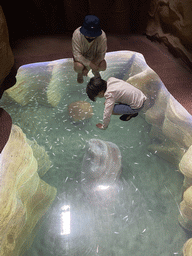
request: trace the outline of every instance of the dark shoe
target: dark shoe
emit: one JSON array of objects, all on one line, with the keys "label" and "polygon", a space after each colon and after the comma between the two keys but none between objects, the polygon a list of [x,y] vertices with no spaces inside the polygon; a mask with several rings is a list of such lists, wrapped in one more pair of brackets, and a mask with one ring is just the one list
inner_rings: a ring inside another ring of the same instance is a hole
[{"label": "dark shoe", "polygon": [[133,114],[123,114],[120,118],[120,120],[124,121],[128,121],[133,117],[135,117],[139,114],[137,113]]}]

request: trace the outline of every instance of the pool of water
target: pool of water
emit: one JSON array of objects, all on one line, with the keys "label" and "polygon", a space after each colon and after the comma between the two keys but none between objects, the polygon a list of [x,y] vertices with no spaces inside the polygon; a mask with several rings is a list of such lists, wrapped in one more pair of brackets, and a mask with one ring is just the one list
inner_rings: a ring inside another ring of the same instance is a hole
[{"label": "pool of water", "polygon": [[[1,106],[11,115],[13,123],[21,127],[28,139],[37,141],[40,146],[44,146],[50,158],[52,164],[49,170],[42,178],[47,183],[57,188],[57,196],[53,204],[45,216],[30,249],[23,254],[27,256],[45,256],[78,255],[127,256],[156,255],[160,256],[181,255],[182,246],[187,239],[187,234],[180,226],[177,219],[179,214],[179,204],[181,200],[183,177],[173,165],[161,159],[156,155],[149,152],[147,148],[151,141],[149,136],[150,126],[141,115],[127,122],[121,122],[117,116],[112,116],[110,124],[107,130],[101,130],[96,127],[97,123],[102,121],[104,105],[104,100],[100,99],[93,103],[89,101],[85,91],[86,82],[81,85],[74,82],[69,84],[60,103],[53,108],[40,105],[35,99],[35,95],[28,105],[22,107],[18,104],[13,102],[1,101]],[[91,199],[87,197],[81,186],[82,161],[87,148],[87,142],[92,138],[113,142],[119,147],[122,157],[122,170],[120,178],[116,183],[112,193],[106,191],[107,197],[107,202],[103,203],[103,198]],[[91,119],[74,123],[68,113],[68,104],[81,100],[91,103],[94,114]],[[76,73],[70,80],[75,81]],[[63,221],[67,225],[63,229]]]}]

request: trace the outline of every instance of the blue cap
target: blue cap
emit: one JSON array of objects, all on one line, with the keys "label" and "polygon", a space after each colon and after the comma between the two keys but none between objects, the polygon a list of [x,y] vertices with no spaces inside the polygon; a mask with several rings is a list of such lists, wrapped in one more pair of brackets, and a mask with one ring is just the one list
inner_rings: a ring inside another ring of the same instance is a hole
[{"label": "blue cap", "polygon": [[83,25],[80,29],[80,31],[84,36],[91,37],[97,37],[101,35],[102,33],[102,31],[100,27],[100,21],[98,17],[94,15],[87,15],[84,20]]}]

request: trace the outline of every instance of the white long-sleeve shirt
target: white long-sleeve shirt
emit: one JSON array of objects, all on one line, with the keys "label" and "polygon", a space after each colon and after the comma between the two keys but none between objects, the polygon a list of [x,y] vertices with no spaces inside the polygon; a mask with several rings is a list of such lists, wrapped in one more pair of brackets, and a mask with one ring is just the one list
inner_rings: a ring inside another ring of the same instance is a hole
[{"label": "white long-sleeve shirt", "polygon": [[138,109],[142,107],[144,102],[147,98],[143,93],[142,91],[136,88],[129,83],[119,79],[112,77],[110,77],[107,81],[107,89],[104,95],[105,99],[105,106],[103,118],[103,129],[107,128],[109,124],[111,115],[112,114],[115,103],[121,103],[129,105],[132,109]]},{"label": "white long-sleeve shirt", "polygon": [[89,67],[90,62],[93,60],[95,61],[95,64],[99,64],[104,58],[107,50],[107,40],[105,32],[102,29],[102,34],[94,39],[90,44],[85,37],[80,31],[81,26],[74,31],[72,38],[72,49],[74,60],[79,62],[83,64],[84,66]]}]

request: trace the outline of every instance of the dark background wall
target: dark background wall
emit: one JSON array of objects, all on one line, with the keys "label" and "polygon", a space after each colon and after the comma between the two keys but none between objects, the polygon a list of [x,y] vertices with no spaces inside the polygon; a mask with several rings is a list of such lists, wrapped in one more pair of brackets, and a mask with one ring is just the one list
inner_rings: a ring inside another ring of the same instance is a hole
[{"label": "dark background wall", "polygon": [[28,36],[41,35],[60,34],[72,31],[81,26],[85,15],[90,14],[97,15],[101,21],[102,28],[105,32],[114,33],[121,33],[125,34],[132,33],[141,33],[145,32],[147,22],[149,6],[151,0],[73,0],[43,0],[13,1],[7,0],[1,3],[7,22],[11,42],[16,39]]}]

